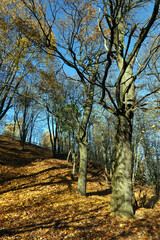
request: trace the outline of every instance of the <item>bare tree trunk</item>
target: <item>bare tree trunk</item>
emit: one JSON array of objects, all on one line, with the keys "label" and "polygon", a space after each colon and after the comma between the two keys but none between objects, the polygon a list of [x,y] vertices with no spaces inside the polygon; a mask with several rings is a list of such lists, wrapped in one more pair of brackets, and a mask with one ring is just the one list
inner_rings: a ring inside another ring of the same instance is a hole
[{"label": "bare tree trunk", "polygon": [[85,139],[83,141],[79,143],[80,159],[79,171],[78,184],[78,193],[83,196],[87,195],[86,194],[86,190],[87,174],[87,146],[88,148],[87,143]]},{"label": "bare tree trunk", "polygon": [[115,148],[115,156],[113,170],[112,183],[111,181],[112,186],[111,207],[111,211],[115,212],[118,216],[126,218],[133,218],[134,214],[133,212],[132,199],[133,192],[132,185],[132,166],[133,156],[131,143],[132,129],[132,125],[130,121],[127,120],[125,116],[119,116],[117,128],[117,130]]},{"label": "bare tree trunk", "polygon": [[68,153],[67,160],[67,162],[69,162],[69,158],[71,154],[72,149],[70,149]]},{"label": "bare tree trunk", "polygon": [[119,216],[125,218],[134,218],[134,214],[132,202],[133,190],[132,179],[133,154],[131,140],[132,142],[132,136],[133,114],[133,108],[135,100],[135,88],[133,76],[133,67],[137,52],[130,62],[126,68],[125,64],[125,60],[123,54],[123,49],[125,38],[125,26],[123,21],[120,21],[120,22],[116,31],[117,40],[116,38],[117,64],[120,72],[124,72],[122,77],[117,86],[117,102],[118,108],[117,115],[118,123],[117,121],[115,144],[115,152],[113,162],[113,173],[111,183],[112,188],[111,203],[110,207],[111,211],[115,212]]},{"label": "bare tree trunk", "polygon": [[85,196],[86,195],[86,191],[87,173],[87,166],[88,156],[87,149],[88,151],[87,134],[87,127],[91,113],[93,104],[93,100],[94,92],[95,84],[91,85],[86,98],[84,108],[83,118],[80,124],[79,123],[79,128],[77,137],[79,144],[80,161],[79,168],[78,187],[78,193],[81,195]]},{"label": "bare tree trunk", "polygon": [[[52,148],[52,150],[53,158],[55,153],[54,150],[53,137],[52,133],[53,129],[52,130],[51,132],[50,121],[50,117],[48,112],[47,115],[47,120],[49,133],[51,146]],[[52,117],[52,122],[53,120],[53,115]]]},{"label": "bare tree trunk", "polygon": [[73,166],[72,169],[72,176],[74,177],[76,169],[76,154],[74,150],[73,149],[72,158],[72,162]]},{"label": "bare tree trunk", "polygon": [[16,132],[16,126],[18,118],[18,112],[19,112],[16,108],[15,106],[14,115],[14,119],[13,132],[12,140],[16,139],[15,138]]},{"label": "bare tree trunk", "polygon": [[55,128],[54,141],[54,152],[56,155],[57,151],[57,145],[58,133],[57,120],[55,123]]}]

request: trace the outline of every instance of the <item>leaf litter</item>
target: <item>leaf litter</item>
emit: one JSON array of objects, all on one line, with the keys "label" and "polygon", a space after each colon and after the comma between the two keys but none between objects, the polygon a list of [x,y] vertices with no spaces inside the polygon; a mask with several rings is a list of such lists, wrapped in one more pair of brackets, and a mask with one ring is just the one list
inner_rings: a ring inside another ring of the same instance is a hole
[{"label": "leaf litter", "polygon": [[[103,169],[89,163],[87,179],[87,197],[79,196],[77,192],[77,188],[78,168],[73,181],[71,177],[72,163],[62,160],[51,158],[51,153],[41,148],[31,145],[26,145],[26,150],[21,152],[19,142],[0,136],[0,180],[1,184],[0,189],[0,239],[7,240],[23,239],[46,240],[74,239],[75,240],[90,240],[94,239],[101,240],[119,240],[128,239],[158,240],[160,227],[160,200],[156,203],[153,209],[141,208],[137,209],[134,220],[128,220],[117,217],[111,212],[109,207],[111,194],[110,186],[106,185],[104,171]],[[152,197],[152,192],[148,186],[144,186],[143,192],[147,188],[148,197]],[[135,190],[138,196],[139,186],[136,186]],[[12,154],[15,152],[20,154]],[[6,148],[3,146],[9,146]]]}]

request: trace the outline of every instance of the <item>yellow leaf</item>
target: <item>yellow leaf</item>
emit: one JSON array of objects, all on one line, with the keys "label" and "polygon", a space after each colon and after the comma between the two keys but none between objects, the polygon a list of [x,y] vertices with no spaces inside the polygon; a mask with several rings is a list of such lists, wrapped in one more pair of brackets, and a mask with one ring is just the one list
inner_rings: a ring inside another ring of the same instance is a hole
[{"label": "yellow leaf", "polygon": [[68,229],[73,230],[74,230],[74,227],[71,227]]}]

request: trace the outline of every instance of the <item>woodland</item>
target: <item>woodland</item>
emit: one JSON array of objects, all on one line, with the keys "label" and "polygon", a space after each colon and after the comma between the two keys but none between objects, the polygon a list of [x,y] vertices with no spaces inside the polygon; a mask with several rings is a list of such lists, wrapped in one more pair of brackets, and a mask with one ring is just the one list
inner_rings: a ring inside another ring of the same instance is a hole
[{"label": "woodland", "polygon": [[159,0],[59,0],[1,0],[0,5],[0,147],[1,214],[0,238],[5,239],[158,239],[158,232],[160,216],[159,196],[160,186],[160,17]]}]

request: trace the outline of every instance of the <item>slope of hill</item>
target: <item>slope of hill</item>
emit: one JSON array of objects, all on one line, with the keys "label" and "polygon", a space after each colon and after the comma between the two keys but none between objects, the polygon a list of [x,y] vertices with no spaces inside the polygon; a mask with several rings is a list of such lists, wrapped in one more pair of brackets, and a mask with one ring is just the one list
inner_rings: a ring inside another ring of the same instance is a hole
[{"label": "slope of hill", "polygon": [[[27,145],[25,151],[21,151],[19,142],[0,136],[0,229],[0,239],[19,239],[50,240],[71,239],[78,240],[85,239],[83,240],[102,239],[107,240],[140,239],[147,239],[159,240],[160,218],[160,202],[156,203],[153,209],[139,208],[136,212],[136,220],[125,220],[115,216],[109,209],[110,195],[110,186],[106,185],[103,169],[96,168],[90,165],[88,173],[87,193],[87,197],[79,197],[76,190],[77,184],[77,173],[74,180],[71,178],[72,164],[64,160],[60,160],[51,158],[51,153],[39,147],[32,145]],[[147,190],[152,197],[152,190],[146,186]]]},{"label": "slope of hill", "polygon": [[14,140],[14,142],[11,138],[0,135],[0,162],[2,165],[19,166],[24,166],[37,159],[42,159],[47,158],[52,156],[52,153],[49,151],[41,147],[31,144],[26,143],[25,148],[22,152],[21,147],[19,140]]}]

